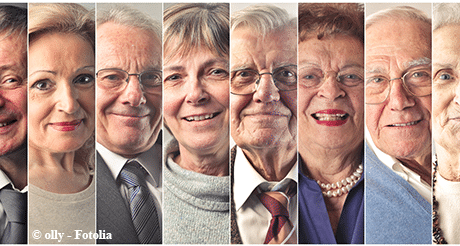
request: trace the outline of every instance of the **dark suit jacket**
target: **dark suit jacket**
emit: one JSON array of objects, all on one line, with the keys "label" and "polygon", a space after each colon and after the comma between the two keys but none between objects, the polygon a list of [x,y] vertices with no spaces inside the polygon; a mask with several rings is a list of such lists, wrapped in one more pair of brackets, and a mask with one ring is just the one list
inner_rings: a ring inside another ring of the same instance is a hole
[{"label": "dark suit jacket", "polygon": [[236,146],[234,146],[231,151],[231,163],[230,167],[231,177],[231,243],[234,244],[242,244],[242,240],[240,235],[239,230],[236,219],[236,212],[234,198],[233,183],[234,185],[234,167],[236,155]]},{"label": "dark suit jacket", "polygon": [[97,230],[105,230],[105,233],[112,233],[112,239],[98,239],[96,243],[113,244],[138,244],[140,243],[132,221],[130,212],[125,203],[122,197],[114,179],[108,167],[98,152],[97,155],[97,167],[96,171],[97,175]]}]

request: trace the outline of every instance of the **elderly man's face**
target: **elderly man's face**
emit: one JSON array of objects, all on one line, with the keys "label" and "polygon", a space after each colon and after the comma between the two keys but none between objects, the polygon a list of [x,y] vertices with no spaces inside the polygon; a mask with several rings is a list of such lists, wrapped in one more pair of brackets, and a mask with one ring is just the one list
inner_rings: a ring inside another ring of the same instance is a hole
[{"label": "elderly man's face", "polygon": [[[404,87],[401,79],[391,81],[391,90],[388,97],[383,103],[372,105],[366,105],[366,123],[374,143],[382,151],[394,157],[406,159],[413,159],[423,157],[431,152],[431,96],[417,97],[410,94]],[[409,20],[396,20],[392,19],[381,21],[373,25],[366,30],[366,77],[381,76],[393,79],[402,77],[405,73],[419,69],[425,69],[431,72],[429,60],[431,56],[431,40],[430,36],[431,30],[430,26],[419,21]]]},{"label": "elderly man's face", "polygon": [[[161,103],[162,97],[161,86],[154,92],[147,93],[143,91],[137,76],[129,76],[129,84],[122,90],[117,90],[105,87],[98,83],[97,96],[97,141],[111,151],[126,157],[132,156],[148,150],[156,141],[161,125]],[[148,70],[161,70],[161,41],[149,32],[135,28],[107,22],[97,28],[97,70],[109,68],[121,69],[131,74],[138,74]]]},{"label": "elderly man's face", "polygon": [[[272,147],[295,143],[296,139],[297,109],[297,91],[279,91],[273,82],[272,75],[265,74],[261,76],[258,88],[256,92],[249,95],[231,95],[231,133],[234,140],[237,145],[244,148],[253,148]],[[235,30],[231,36],[231,71],[242,69],[249,69],[257,71],[259,73],[270,73],[281,67],[289,65],[297,65],[296,46],[297,38],[294,30],[286,30],[269,34],[264,39],[254,31],[243,27]]]},{"label": "elderly man's face", "polygon": [[0,156],[15,150],[25,142],[27,133],[27,94],[26,75],[27,67],[26,38],[20,38],[15,34],[10,35],[6,38],[4,34],[0,36],[0,72],[1,76],[0,87]]},{"label": "elderly man's face", "polygon": [[460,37],[460,25],[450,25],[437,30],[433,33],[433,98],[434,102],[433,111],[433,129],[435,142],[452,153],[460,151],[460,78],[460,44],[458,41]]}]

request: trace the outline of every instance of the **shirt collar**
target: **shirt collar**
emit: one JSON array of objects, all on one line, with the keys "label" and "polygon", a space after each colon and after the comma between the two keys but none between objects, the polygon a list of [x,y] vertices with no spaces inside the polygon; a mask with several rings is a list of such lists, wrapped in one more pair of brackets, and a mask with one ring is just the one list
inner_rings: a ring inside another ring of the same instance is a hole
[{"label": "shirt collar", "polygon": [[146,170],[150,177],[152,177],[155,187],[160,187],[162,178],[161,169],[161,145],[155,144],[153,147],[134,158],[130,159],[124,157],[112,152],[102,145],[96,142],[96,148],[99,153],[107,165],[113,176],[115,181],[126,163],[131,160],[135,160]]},{"label": "shirt collar", "polygon": [[421,176],[416,173],[402,164],[400,161],[393,157],[385,153],[375,146],[375,145],[368,131],[367,126],[366,129],[366,140],[370,149],[371,149],[380,161],[391,170],[407,181],[411,178],[422,184],[423,184],[427,185],[425,181],[421,178]]},{"label": "shirt collar", "polygon": [[[241,148],[237,147],[234,168],[234,185],[234,196],[235,208],[237,212],[250,196],[254,190],[256,188],[262,183],[268,182],[269,183],[279,183],[277,182],[269,182],[260,175],[253,167],[249,162],[242,151]],[[297,162],[296,162],[284,179],[279,182],[285,179],[291,179],[297,182]]]},{"label": "shirt collar", "polygon": [[21,190],[17,189],[6,174],[0,169],[0,190],[9,184],[11,184],[13,188],[13,189],[19,192],[24,193],[28,191],[28,186],[26,186]]}]

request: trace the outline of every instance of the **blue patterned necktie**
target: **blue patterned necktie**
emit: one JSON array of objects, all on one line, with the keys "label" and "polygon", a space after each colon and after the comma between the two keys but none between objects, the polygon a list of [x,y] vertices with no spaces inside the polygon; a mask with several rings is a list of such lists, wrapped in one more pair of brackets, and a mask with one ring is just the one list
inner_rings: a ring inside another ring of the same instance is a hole
[{"label": "blue patterned necktie", "polygon": [[149,191],[144,178],[146,170],[136,161],[131,161],[123,167],[120,173],[120,180],[126,184],[128,188],[128,192],[131,216],[137,234],[139,239],[142,244],[162,244],[162,234],[159,219],[153,198]]},{"label": "blue patterned necktie", "polygon": [[8,185],[0,190],[0,200],[7,216],[8,222],[0,242],[3,244],[23,244],[27,243],[27,193],[21,193],[12,189],[11,185]]}]

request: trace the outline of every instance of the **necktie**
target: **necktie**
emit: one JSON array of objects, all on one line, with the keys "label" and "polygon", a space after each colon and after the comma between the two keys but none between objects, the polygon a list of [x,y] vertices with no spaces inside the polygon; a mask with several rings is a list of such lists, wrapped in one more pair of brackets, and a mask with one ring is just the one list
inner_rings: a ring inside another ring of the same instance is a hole
[{"label": "necktie", "polygon": [[23,244],[27,243],[27,193],[21,193],[13,190],[11,185],[8,185],[0,190],[0,200],[6,213],[8,222],[0,242],[3,244]]},{"label": "necktie", "polygon": [[297,237],[295,231],[293,231],[293,225],[289,218],[289,199],[296,194],[296,183],[290,179],[286,179],[271,189],[271,191],[259,193],[258,197],[261,202],[267,209],[271,213],[272,217],[268,231],[265,239],[264,244],[279,244],[283,243],[290,244],[297,244]]},{"label": "necktie", "polygon": [[141,167],[137,161],[131,161],[124,166],[120,173],[120,179],[127,185],[131,215],[136,232],[141,243],[146,244],[161,243],[162,241],[161,234],[162,236],[158,215],[153,198],[149,191],[144,178],[146,172],[142,166]]}]

